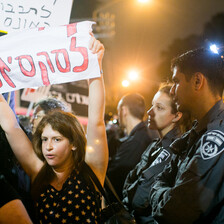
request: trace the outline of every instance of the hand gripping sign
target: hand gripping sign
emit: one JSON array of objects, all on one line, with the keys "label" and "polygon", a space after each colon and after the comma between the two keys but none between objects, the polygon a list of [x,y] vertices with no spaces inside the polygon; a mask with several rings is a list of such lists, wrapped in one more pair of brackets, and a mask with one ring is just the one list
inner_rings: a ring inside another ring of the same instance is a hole
[{"label": "hand gripping sign", "polygon": [[75,81],[98,77],[100,76],[100,71],[96,53],[92,54],[88,47],[90,38],[89,32],[91,31],[93,22],[86,21],[84,22],[76,23],[58,27],[42,28],[27,30],[22,32],[12,33],[0,38],[0,93],[2,93],[29,87],[47,86],[53,84],[65,83]]}]

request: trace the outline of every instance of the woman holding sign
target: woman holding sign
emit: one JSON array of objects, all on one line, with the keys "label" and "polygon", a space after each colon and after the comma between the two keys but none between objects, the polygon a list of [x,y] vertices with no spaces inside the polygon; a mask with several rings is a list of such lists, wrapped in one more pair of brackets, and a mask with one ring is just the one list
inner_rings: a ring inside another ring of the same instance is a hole
[{"label": "woman holding sign", "polygon": [[[83,129],[75,116],[70,113],[57,111],[45,116],[39,124],[33,138],[33,145],[19,126],[13,113],[8,105],[2,96],[0,98],[0,124],[5,132],[8,140],[17,158],[31,179],[32,185],[32,194],[36,203],[38,218],[39,223],[99,223],[100,209],[100,194],[88,180],[87,175],[82,170],[82,165],[85,161],[89,165],[96,175],[103,186],[107,167],[108,159],[108,152],[104,120],[104,106],[105,106],[103,77],[90,79],[89,82],[89,104],[87,134],[86,139]],[[104,46],[97,40],[91,36],[90,45],[90,50],[97,55],[100,68],[102,68],[102,60],[104,52]]]}]

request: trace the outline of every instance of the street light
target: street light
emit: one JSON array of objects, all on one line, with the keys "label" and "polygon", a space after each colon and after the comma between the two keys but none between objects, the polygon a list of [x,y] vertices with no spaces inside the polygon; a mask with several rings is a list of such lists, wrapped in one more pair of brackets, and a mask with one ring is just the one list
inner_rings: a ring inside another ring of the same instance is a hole
[{"label": "street light", "polygon": [[138,71],[134,70],[131,70],[128,75],[130,80],[134,81],[138,79],[139,74]]},{"label": "street light", "polygon": [[133,69],[134,70],[130,70],[128,74],[128,79],[123,80],[121,84],[122,84],[123,87],[129,87],[132,81],[136,81],[137,80],[139,76],[139,72],[138,71]]},{"label": "street light", "polygon": [[131,83],[127,80],[123,80],[122,83],[123,88],[124,87],[128,87],[130,84]]},{"label": "street light", "polygon": [[210,49],[213,53],[218,54],[218,47],[214,44],[213,43],[210,47]]},{"label": "street light", "polygon": [[[122,1],[127,1],[125,0],[110,0],[110,1],[98,8],[93,11],[92,17],[95,22],[99,22],[100,23],[97,29],[99,31],[103,31],[105,30],[111,32],[111,36],[113,36],[115,33],[114,29],[115,27],[115,14],[110,13],[106,12],[107,13],[101,13],[105,10],[109,8],[115,4]],[[134,0],[140,3],[146,3],[150,0]],[[110,36],[109,34],[108,37]],[[129,1],[131,0],[127,0]]]},{"label": "street light", "polygon": [[[123,0],[115,0],[111,1],[106,4],[102,5],[103,6],[99,8],[95,10],[94,9],[93,15],[93,19],[96,18],[97,18],[97,13],[98,13],[106,9],[111,7],[113,5],[121,1],[125,1]],[[149,0],[136,0],[141,3],[145,3],[149,2]]]},{"label": "street light", "polygon": [[148,0],[138,0],[138,2],[143,3],[148,3],[150,1]]}]

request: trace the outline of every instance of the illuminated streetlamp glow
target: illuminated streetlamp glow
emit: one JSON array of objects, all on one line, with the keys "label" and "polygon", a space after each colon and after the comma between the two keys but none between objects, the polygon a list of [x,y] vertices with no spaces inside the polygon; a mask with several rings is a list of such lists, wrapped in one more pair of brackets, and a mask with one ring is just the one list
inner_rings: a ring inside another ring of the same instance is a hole
[{"label": "illuminated streetlamp glow", "polygon": [[146,3],[150,1],[148,0],[138,0],[138,2],[142,3]]},{"label": "illuminated streetlamp glow", "polygon": [[218,54],[218,49],[216,45],[214,44],[210,46],[210,49],[213,53]]},{"label": "illuminated streetlamp glow", "polygon": [[123,88],[124,87],[128,87],[130,84],[128,80],[123,80],[122,83]]},{"label": "illuminated streetlamp glow", "polygon": [[129,72],[129,79],[133,81],[137,79],[139,74],[138,73],[137,71],[133,70]]}]

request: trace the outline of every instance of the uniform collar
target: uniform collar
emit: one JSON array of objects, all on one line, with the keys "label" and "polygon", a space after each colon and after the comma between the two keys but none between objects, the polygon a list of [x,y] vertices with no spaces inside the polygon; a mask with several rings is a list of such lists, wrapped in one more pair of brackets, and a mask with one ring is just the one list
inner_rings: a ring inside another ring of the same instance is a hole
[{"label": "uniform collar", "polygon": [[144,127],[146,127],[145,123],[142,121],[136,125],[132,130],[129,135],[126,136],[119,139],[119,143],[120,141],[121,143],[125,141],[130,137],[134,135],[136,132]]},{"label": "uniform collar", "polygon": [[224,113],[224,104],[222,100],[219,100],[207,113],[199,122],[196,128],[197,132],[202,131],[200,130],[207,129],[209,127],[210,123],[214,121],[223,111]]},{"label": "uniform collar", "polygon": [[136,131],[143,128],[144,127],[146,127],[145,123],[142,121],[136,125],[132,130],[129,135],[130,136],[134,135]]},{"label": "uniform collar", "polygon": [[176,138],[180,137],[181,134],[179,128],[177,127],[175,127],[170,131],[163,137],[161,141],[162,145],[163,148],[167,148]]}]

